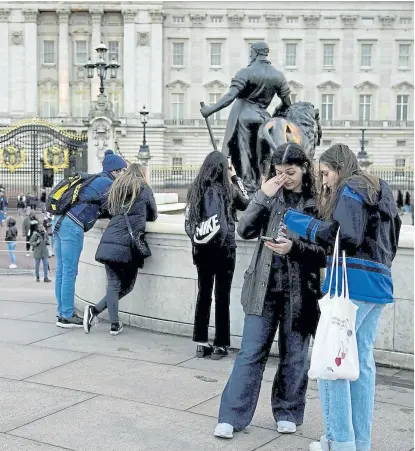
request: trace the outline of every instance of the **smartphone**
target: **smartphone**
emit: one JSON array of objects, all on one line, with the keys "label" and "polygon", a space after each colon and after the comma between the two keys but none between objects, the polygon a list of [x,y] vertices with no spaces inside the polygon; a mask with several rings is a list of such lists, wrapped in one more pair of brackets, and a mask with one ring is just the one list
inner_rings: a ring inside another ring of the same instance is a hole
[{"label": "smartphone", "polygon": [[232,164],[231,157],[229,156],[227,157],[228,161],[228,168],[230,169],[232,168]]},{"label": "smartphone", "polygon": [[275,243],[278,243],[278,239],[276,238],[269,237],[265,236],[261,236],[260,239],[265,242],[267,241]]}]

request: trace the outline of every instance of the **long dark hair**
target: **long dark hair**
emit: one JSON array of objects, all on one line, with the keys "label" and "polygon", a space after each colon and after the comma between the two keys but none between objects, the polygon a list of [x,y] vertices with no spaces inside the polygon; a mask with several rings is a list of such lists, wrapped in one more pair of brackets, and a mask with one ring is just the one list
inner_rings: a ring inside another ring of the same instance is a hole
[{"label": "long dark hair", "polygon": [[368,174],[361,170],[356,156],[350,148],[346,145],[338,143],[333,145],[321,155],[319,162],[325,164],[332,170],[337,172],[339,176],[337,184],[329,189],[322,185],[322,176],[320,171],[321,189],[318,204],[320,214],[322,218],[327,220],[332,218],[334,208],[339,190],[343,188],[347,180],[353,179],[358,181],[359,186],[368,191],[369,198],[374,202],[380,190],[380,183],[378,178]]},{"label": "long dark hair", "polygon": [[302,195],[305,201],[316,196],[315,179],[313,167],[311,162],[300,145],[293,143],[286,143],[279,146],[273,154],[271,158],[269,172],[267,178],[268,180],[276,175],[275,168],[276,165],[294,165],[304,170],[302,181]]},{"label": "long dark hair", "polygon": [[225,206],[225,213],[228,220],[229,218],[229,210],[231,203],[231,185],[229,177],[228,161],[224,154],[218,151],[212,151],[205,159],[198,174],[189,189],[187,195],[188,219],[191,224],[199,223],[202,218],[204,202],[204,195],[207,189],[215,184],[220,185],[223,191]]}]

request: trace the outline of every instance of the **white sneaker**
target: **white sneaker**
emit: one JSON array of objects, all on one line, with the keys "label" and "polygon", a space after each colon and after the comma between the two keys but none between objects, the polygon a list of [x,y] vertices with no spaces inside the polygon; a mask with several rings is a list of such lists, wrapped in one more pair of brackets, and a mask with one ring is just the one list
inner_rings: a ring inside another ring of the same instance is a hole
[{"label": "white sneaker", "polygon": [[312,442],[309,446],[309,451],[322,451],[322,447],[320,442]]},{"label": "white sneaker", "polygon": [[277,424],[277,430],[279,433],[286,434],[292,434],[296,432],[296,424],[292,422],[286,421],[278,421]]},{"label": "white sneaker", "polygon": [[30,253],[27,253],[26,256],[29,257],[30,257]]},{"label": "white sneaker", "polygon": [[14,264],[10,264],[9,267],[9,269],[16,269],[17,267],[18,266]]},{"label": "white sneaker", "polygon": [[234,428],[231,424],[225,423],[219,423],[216,427],[214,433],[215,436],[217,437],[229,439],[233,438],[233,434]]}]

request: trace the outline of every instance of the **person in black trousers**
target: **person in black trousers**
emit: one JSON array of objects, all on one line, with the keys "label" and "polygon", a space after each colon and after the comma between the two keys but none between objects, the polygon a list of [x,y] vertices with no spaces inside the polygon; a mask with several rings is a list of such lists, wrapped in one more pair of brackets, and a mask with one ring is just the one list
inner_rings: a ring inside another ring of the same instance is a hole
[{"label": "person in black trousers", "polygon": [[[207,155],[198,175],[188,191],[185,227],[186,231],[192,242],[194,264],[196,265],[198,276],[198,292],[194,324],[193,341],[197,342],[196,356],[202,358],[210,355],[213,359],[219,359],[227,355],[227,349],[230,345],[230,321],[229,308],[231,287],[235,265],[235,232],[236,210],[245,210],[249,203],[249,198],[240,181],[237,177],[234,169],[229,160],[221,152],[215,151]],[[208,331],[212,298],[213,285],[215,285],[215,336],[213,347],[208,343]]]},{"label": "person in black trousers", "polygon": [[[96,261],[105,264],[107,279],[107,291],[105,297],[95,306],[85,306],[83,323],[85,333],[89,333],[92,326],[96,324],[95,317],[108,308],[111,325],[110,330],[110,335],[118,335],[123,328],[118,316],[118,308],[119,300],[131,292],[134,287],[139,268],[144,268],[144,258],[136,249],[132,239],[143,235],[145,231],[146,221],[155,221],[157,217],[157,209],[153,193],[146,179],[145,168],[139,164],[131,164],[124,173],[117,178],[111,186],[108,197],[108,212],[112,217],[109,224],[102,237],[95,256]],[[130,224],[132,235],[130,235],[128,224]]]}]

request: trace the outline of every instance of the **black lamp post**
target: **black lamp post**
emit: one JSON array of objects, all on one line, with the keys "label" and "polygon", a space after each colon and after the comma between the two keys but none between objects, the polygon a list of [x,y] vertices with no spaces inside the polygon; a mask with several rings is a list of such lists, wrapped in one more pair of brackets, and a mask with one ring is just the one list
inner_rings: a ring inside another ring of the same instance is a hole
[{"label": "black lamp post", "polygon": [[361,149],[357,156],[359,163],[360,167],[364,170],[366,170],[372,163],[369,159],[368,153],[366,152],[365,147],[365,141],[364,136],[366,129],[361,129],[362,136],[361,137]]},{"label": "black lamp post", "polygon": [[94,69],[97,68],[97,74],[100,79],[100,95],[104,95],[104,81],[106,78],[108,70],[110,74],[110,78],[115,79],[117,76],[118,69],[120,66],[114,57],[111,62],[107,65],[105,58],[106,53],[108,50],[105,44],[101,43],[96,49],[98,55],[96,64],[92,62],[90,57],[88,61],[84,66],[87,70],[87,78],[93,78],[94,74]]},{"label": "black lamp post", "polygon": [[149,112],[144,105],[142,109],[140,112],[141,118],[141,122],[143,126],[143,142],[141,146],[140,146],[138,158],[144,165],[147,165],[148,161],[151,157],[150,156],[150,150],[146,140],[146,127],[148,120],[147,115],[148,117]]}]

